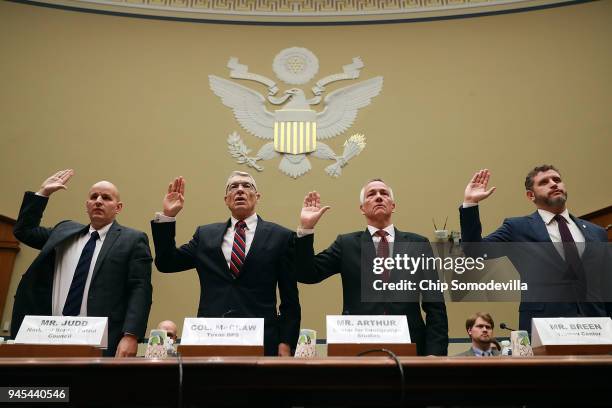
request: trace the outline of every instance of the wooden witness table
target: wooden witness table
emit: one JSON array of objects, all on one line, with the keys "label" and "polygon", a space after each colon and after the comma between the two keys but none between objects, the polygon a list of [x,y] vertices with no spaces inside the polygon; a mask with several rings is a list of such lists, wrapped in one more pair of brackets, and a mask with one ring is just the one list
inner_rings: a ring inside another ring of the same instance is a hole
[{"label": "wooden witness table", "polygon": [[[392,406],[400,404],[401,392],[399,371],[394,361],[387,357],[331,357],[308,360],[303,359],[268,357],[183,357],[182,362],[182,398],[184,407],[239,406]],[[487,358],[452,357],[400,357],[404,373],[405,406],[468,405],[510,405],[519,406],[527,404],[565,406],[611,406],[610,381],[612,374],[612,356],[538,356],[529,358],[513,357]],[[70,386],[70,403],[62,406],[121,406],[176,407],[179,399],[179,363],[177,357],[163,360],[96,358],[76,357],[72,358],[0,358],[0,386]]]}]

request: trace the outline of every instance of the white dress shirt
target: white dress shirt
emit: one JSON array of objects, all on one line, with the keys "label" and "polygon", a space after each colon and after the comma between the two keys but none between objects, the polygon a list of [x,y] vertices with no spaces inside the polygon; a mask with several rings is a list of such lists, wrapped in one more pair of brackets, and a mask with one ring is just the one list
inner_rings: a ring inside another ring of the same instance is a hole
[{"label": "white dress shirt", "polygon": [[[229,268],[230,264],[231,256],[234,239],[235,231],[235,225],[239,221],[232,216],[231,219],[231,224],[225,233],[222,245],[222,250],[226,260]],[[254,214],[244,219],[246,224],[245,235],[246,235],[245,250],[245,258],[247,254],[248,255],[255,233],[256,228],[258,220],[257,216],[258,215]]]},{"label": "white dress shirt", "polygon": [[[561,243],[562,241],[561,235],[559,229],[558,223],[554,218],[555,214],[542,209],[537,209],[538,213],[546,225],[547,230],[550,238],[553,243]],[[567,225],[572,237],[576,243],[584,243],[585,239],[583,234],[579,228],[569,215],[569,212],[566,208],[560,215],[567,221]],[[555,245],[556,249],[564,259],[563,245]],[[577,247],[580,257],[581,256],[586,246],[578,244]]]},{"label": "white dress shirt", "polygon": [[[395,236],[395,232],[394,225],[392,224],[382,229],[388,233],[386,237],[387,241],[389,244],[389,256],[392,257],[393,255],[393,244]],[[375,246],[378,250],[378,245],[382,238],[375,234],[379,229],[368,224],[367,228],[371,236]]]},{"label": "white dress shirt", "polygon": [[[238,220],[232,216],[231,219],[231,224],[224,235],[222,246],[222,251],[229,267],[230,263],[235,231],[235,226]],[[246,243],[245,258],[249,251],[255,234],[255,232],[258,221],[257,213],[255,213],[245,219],[246,227],[245,231],[246,239]],[[154,222],[158,223],[171,222],[175,222],[177,218],[167,216],[159,212],[155,214]]]},{"label": "white dress shirt", "polygon": [[[56,316],[62,316],[64,307],[81,254],[92,233],[95,229],[90,226],[87,233],[68,239],[56,248],[55,265],[55,269],[52,293],[52,314]],[[96,243],[92,259],[86,280],[80,312],[78,316],[87,316],[87,299],[93,271],[100,251],[106,236],[112,224],[111,223],[98,230],[99,238]]]},{"label": "white dress shirt", "polygon": [[[382,229],[388,233],[386,237],[389,244],[389,256],[392,256],[393,252],[393,247],[392,243],[394,242],[395,234],[394,224],[392,224]],[[376,248],[377,248],[381,238],[380,236],[376,235],[376,233],[379,229],[368,224],[367,228],[372,238]],[[314,229],[304,229],[298,226],[297,231],[297,237],[300,238],[314,233]]]},{"label": "white dress shirt", "polygon": [[[388,233],[389,234],[385,237],[389,243],[394,242],[395,232],[394,225],[392,224],[382,229]],[[372,237],[374,243],[377,244],[380,242],[381,238],[380,236],[376,235],[376,233],[379,229],[373,226],[369,225],[367,227],[369,232]]]}]

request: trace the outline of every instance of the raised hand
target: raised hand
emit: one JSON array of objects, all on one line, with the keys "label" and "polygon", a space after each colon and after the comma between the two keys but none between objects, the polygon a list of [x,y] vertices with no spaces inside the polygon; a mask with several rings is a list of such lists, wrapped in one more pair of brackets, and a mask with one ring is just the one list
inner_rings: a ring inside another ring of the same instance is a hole
[{"label": "raised hand", "polygon": [[482,200],[487,198],[495,191],[496,187],[492,187],[487,190],[487,188],[490,176],[490,173],[488,169],[483,169],[476,172],[466,187],[464,194],[464,203],[477,203]]},{"label": "raised hand", "polygon": [[183,177],[176,177],[174,181],[170,183],[168,187],[168,191],[163,201],[163,214],[170,217],[174,217],[183,209],[184,201],[185,181]]},{"label": "raised hand", "polygon": [[306,229],[313,229],[321,217],[327,210],[331,208],[330,206],[321,207],[320,198],[320,194],[315,191],[311,191],[305,196],[302,211],[301,209],[300,222],[301,228]]},{"label": "raised hand", "polygon": [[49,196],[56,191],[64,189],[68,189],[67,188],[66,184],[69,180],[74,174],[74,169],[65,169],[57,172],[45,180],[38,191],[38,193],[44,196]]}]

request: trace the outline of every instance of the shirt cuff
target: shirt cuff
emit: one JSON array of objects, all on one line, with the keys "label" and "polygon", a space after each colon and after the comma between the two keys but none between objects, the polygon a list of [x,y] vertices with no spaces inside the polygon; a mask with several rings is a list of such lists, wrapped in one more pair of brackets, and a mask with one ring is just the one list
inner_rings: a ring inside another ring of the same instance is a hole
[{"label": "shirt cuff", "polygon": [[463,208],[468,208],[476,206],[478,206],[478,203],[465,203],[465,201],[462,205]]},{"label": "shirt cuff", "polygon": [[304,229],[300,227],[298,227],[297,230],[297,237],[300,238],[304,237],[305,236],[314,234],[314,229]]},{"label": "shirt cuff", "polygon": [[160,223],[175,222],[177,218],[173,217],[167,216],[160,212],[156,212],[153,221],[155,223]]}]

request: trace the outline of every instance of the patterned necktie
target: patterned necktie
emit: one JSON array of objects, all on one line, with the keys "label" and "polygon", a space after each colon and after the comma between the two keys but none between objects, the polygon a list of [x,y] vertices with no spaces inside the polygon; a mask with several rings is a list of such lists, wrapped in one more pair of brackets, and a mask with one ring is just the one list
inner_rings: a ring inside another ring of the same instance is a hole
[{"label": "patterned necktie", "polygon": [[245,232],[246,224],[243,220],[236,222],[235,227],[234,241],[233,243],[230,262],[230,269],[237,278],[239,275],[246,256],[246,234]]},{"label": "patterned necktie", "polygon": [[79,316],[83,298],[85,286],[95,248],[99,235],[97,231],[92,231],[90,238],[84,247],[80,256],[67,297],[63,310],[63,316]]},{"label": "patterned necktie", "polygon": [[[376,254],[378,258],[389,258],[389,243],[386,237],[387,237],[388,233],[383,230],[376,230],[375,235],[380,237],[380,240],[378,244]],[[383,282],[389,282],[390,272],[385,268],[382,275]]]},{"label": "patterned necktie", "polygon": [[568,226],[568,222],[564,217],[557,213],[554,218],[557,222],[563,245],[565,261],[568,266],[569,275],[573,281],[574,280],[578,281],[577,294],[580,300],[584,300],[586,293],[586,285],[585,274],[576,244],[570,231]]}]

